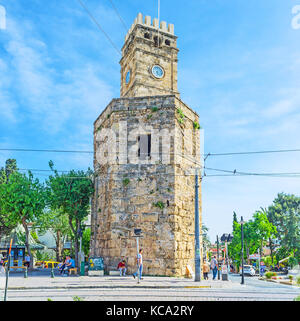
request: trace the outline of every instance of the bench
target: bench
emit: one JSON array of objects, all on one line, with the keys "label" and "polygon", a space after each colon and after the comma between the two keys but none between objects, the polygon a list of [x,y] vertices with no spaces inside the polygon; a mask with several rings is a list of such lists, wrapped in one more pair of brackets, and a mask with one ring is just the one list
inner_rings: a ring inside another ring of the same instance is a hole
[{"label": "bench", "polygon": [[70,276],[74,271],[74,274],[77,274],[77,268],[75,267],[76,268],[72,268],[68,269]]},{"label": "bench", "polygon": [[88,272],[88,276],[104,276],[104,270],[89,270]]},{"label": "bench", "polygon": [[109,271],[109,275],[118,276],[120,276],[120,272],[118,271],[114,271],[116,270],[112,271]]},{"label": "bench", "polygon": [[10,269],[27,269],[27,266],[11,266]]}]

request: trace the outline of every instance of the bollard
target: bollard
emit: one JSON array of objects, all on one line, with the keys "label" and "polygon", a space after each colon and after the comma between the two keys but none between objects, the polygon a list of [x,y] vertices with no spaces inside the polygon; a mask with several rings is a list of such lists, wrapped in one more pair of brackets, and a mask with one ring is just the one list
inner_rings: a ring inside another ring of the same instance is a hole
[{"label": "bollard", "polygon": [[54,278],[54,271],[52,267],[51,272],[51,278]]},{"label": "bollard", "polygon": [[28,278],[28,271],[26,270],[28,270],[27,266],[24,270],[24,278]]}]

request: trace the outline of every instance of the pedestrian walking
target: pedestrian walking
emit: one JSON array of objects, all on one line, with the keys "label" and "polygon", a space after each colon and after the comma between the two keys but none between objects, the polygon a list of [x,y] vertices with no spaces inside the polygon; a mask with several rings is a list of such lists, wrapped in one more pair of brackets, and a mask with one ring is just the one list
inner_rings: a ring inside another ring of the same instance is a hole
[{"label": "pedestrian walking", "polygon": [[214,256],[211,261],[211,269],[213,273],[213,280],[215,280],[217,274],[218,268],[218,263],[216,259],[216,256]]},{"label": "pedestrian walking", "polygon": [[208,274],[210,270],[209,264],[208,264],[206,260],[204,260],[203,267],[204,280],[208,280]]},{"label": "pedestrian walking", "polygon": [[143,259],[142,254],[143,250],[141,249],[140,248],[139,253],[137,257],[137,262],[138,268],[136,272],[134,273],[133,274],[134,279],[138,274],[138,272],[141,280],[142,278],[143,263]]}]

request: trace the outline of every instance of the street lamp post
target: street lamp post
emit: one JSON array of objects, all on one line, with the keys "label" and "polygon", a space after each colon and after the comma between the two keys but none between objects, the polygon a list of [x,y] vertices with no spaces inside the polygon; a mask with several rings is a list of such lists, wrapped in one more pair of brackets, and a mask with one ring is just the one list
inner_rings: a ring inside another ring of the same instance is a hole
[{"label": "street lamp post", "polygon": [[136,238],[137,252],[137,282],[139,285],[141,277],[140,272],[138,256],[139,254],[139,238],[143,236],[141,236],[142,230],[140,229],[135,228],[134,231],[134,235],[135,233],[134,237]]},{"label": "street lamp post", "polygon": [[195,282],[201,282],[201,267],[200,246],[200,240],[199,221],[199,201],[198,190],[199,186],[198,181],[198,169],[196,169],[195,178]]},{"label": "street lamp post", "polygon": [[242,273],[241,284],[244,284],[244,240],[243,225],[244,223],[242,215],[241,218],[241,223],[240,221],[241,227],[241,249],[242,265]]},{"label": "street lamp post", "polygon": [[217,234],[217,255],[218,269],[218,280],[220,280],[220,275],[219,260],[219,239]]},{"label": "street lamp post", "polygon": [[228,234],[224,233],[221,237],[221,241],[225,243],[224,252],[224,261],[223,263],[224,267],[224,271],[222,267],[222,280],[228,280],[228,264],[227,247],[227,243],[229,240],[230,234]]}]

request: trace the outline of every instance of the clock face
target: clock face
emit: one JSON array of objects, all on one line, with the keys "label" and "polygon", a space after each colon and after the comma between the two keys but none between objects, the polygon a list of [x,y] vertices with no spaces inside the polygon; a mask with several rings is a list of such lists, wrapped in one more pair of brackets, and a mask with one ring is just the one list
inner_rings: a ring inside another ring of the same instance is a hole
[{"label": "clock face", "polygon": [[128,84],[130,80],[130,76],[131,76],[130,70],[129,70],[126,75],[125,80],[126,84]]},{"label": "clock face", "polygon": [[160,79],[164,76],[164,72],[163,68],[158,65],[154,65],[152,68],[152,72],[153,76],[159,79]]}]

